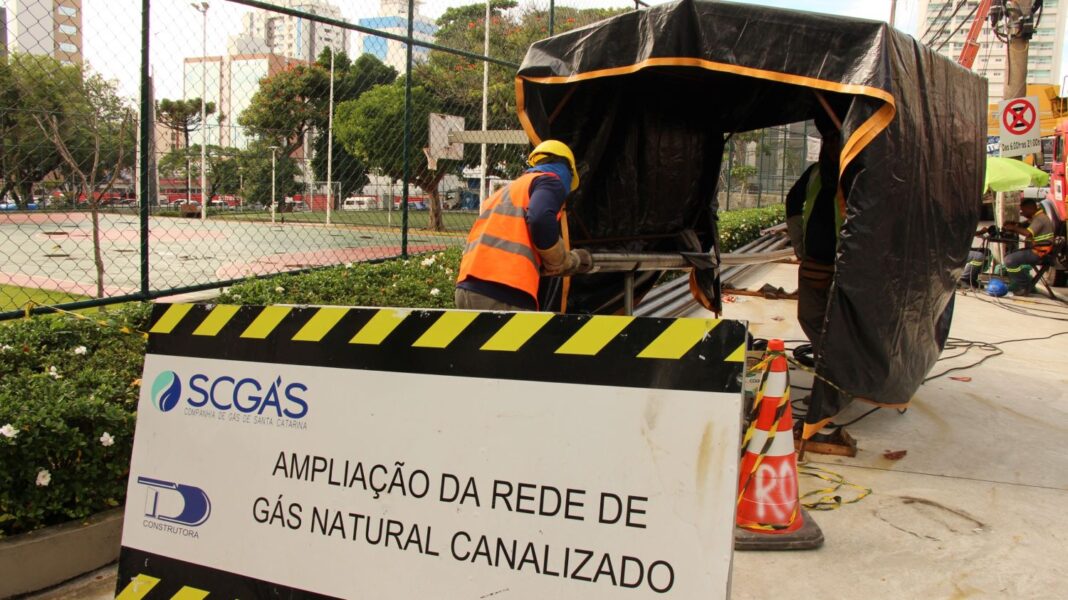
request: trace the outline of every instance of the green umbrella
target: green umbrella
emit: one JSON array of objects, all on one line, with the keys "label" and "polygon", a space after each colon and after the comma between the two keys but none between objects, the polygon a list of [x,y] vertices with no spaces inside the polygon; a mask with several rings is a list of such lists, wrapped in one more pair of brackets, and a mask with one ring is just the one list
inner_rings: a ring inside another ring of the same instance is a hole
[{"label": "green umbrella", "polygon": [[1019,160],[1008,158],[988,156],[986,162],[986,171],[984,185],[984,191],[1004,192],[1009,191],[1018,191],[1028,187],[1048,185],[1049,179],[1048,174]]}]

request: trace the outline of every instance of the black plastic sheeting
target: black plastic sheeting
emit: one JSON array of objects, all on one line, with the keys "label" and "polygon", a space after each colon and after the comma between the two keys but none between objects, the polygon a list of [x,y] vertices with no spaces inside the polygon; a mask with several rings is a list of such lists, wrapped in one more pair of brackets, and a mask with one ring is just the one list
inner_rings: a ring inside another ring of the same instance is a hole
[{"label": "black plastic sheeting", "polygon": [[[842,120],[841,183],[847,207],[821,346],[815,356],[818,373],[846,391],[809,408],[807,432],[841,411],[850,396],[897,407],[907,404],[940,354],[950,319],[954,288],[979,217],[984,164],[987,98],[985,80],[881,22],[722,2],[684,0],[626,14],[538,42],[530,48],[516,78],[519,117],[531,141],[560,138],[576,152],[582,185],[568,200],[568,225],[573,245],[599,251],[718,251],[715,196],[726,137],[732,133],[812,119],[825,111],[818,98],[820,93]],[[572,278],[567,312],[617,312],[622,296],[621,274]],[[639,292],[653,286],[652,278],[642,281]]]}]

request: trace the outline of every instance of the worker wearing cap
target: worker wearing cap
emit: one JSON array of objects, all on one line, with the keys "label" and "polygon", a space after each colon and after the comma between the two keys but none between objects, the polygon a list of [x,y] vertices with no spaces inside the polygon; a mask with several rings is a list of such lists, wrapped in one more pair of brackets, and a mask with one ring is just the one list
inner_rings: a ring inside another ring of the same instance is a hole
[{"label": "worker wearing cap", "polygon": [[1016,295],[1028,295],[1031,291],[1031,277],[1030,270],[1042,260],[1052,250],[1054,235],[1054,228],[1050,217],[1041,209],[1033,198],[1024,198],[1020,204],[1020,212],[1028,222],[1027,224],[1007,223],[1002,227],[1003,230],[1019,234],[1026,243],[1025,248],[1009,253],[1004,257],[1003,264],[1010,280],[1011,288]]},{"label": "worker wearing cap", "polygon": [[573,153],[566,144],[555,140],[547,140],[539,144],[528,157],[529,169],[521,176],[489,197],[468,236],[457,280],[455,299],[457,308],[477,310],[538,310],[538,289],[541,275],[560,276],[587,271],[593,264],[586,250],[568,250],[561,235],[560,221],[565,200],[580,184]]}]

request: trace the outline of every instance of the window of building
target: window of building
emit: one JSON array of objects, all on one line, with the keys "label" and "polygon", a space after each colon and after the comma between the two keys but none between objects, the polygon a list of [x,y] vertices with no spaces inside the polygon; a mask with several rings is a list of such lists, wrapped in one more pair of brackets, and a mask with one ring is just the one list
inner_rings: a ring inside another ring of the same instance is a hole
[{"label": "window of building", "polygon": [[78,52],[78,48],[73,44],[64,42],[59,44],[59,48],[64,52],[73,54]]},{"label": "window of building", "polygon": [[70,25],[64,24],[59,25],[59,30],[63,33],[70,35],[76,35],[78,31],[77,27]]},{"label": "window of building", "polygon": [[68,17],[76,17],[78,13],[76,8],[68,6],[58,6],[57,11],[62,15]]}]

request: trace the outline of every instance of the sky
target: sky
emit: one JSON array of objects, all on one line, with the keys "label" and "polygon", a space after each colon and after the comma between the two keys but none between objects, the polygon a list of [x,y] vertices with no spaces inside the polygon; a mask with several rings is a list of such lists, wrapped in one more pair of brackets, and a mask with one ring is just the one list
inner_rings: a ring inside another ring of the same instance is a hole
[{"label": "sky", "polygon": [[[117,81],[122,94],[134,98],[138,96],[140,59],[141,0],[83,0],[84,55],[91,66],[106,77]],[[150,48],[157,98],[181,97],[182,63],[184,57],[201,55],[201,14],[191,7],[189,0],[152,0]],[[751,4],[807,10],[870,19],[889,20],[891,0],[754,0]],[[207,54],[215,56],[224,52],[227,36],[240,30],[240,16],[251,9],[222,0],[211,0],[207,21]],[[352,21],[378,13],[379,0],[332,0],[342,10],[346,19]],[[907,33],[915,34],[917,0],[898,0],[897,26]],[[632,7],[632,0],[557,0],[558,5],[589,7]],[[436,19],[447,7],[469,4],[472,0],[423,0],[422,13]],[[650,4],[660,4],[667,0],[645,0]],[[549,0],[537,0],[547,6]]]}]

